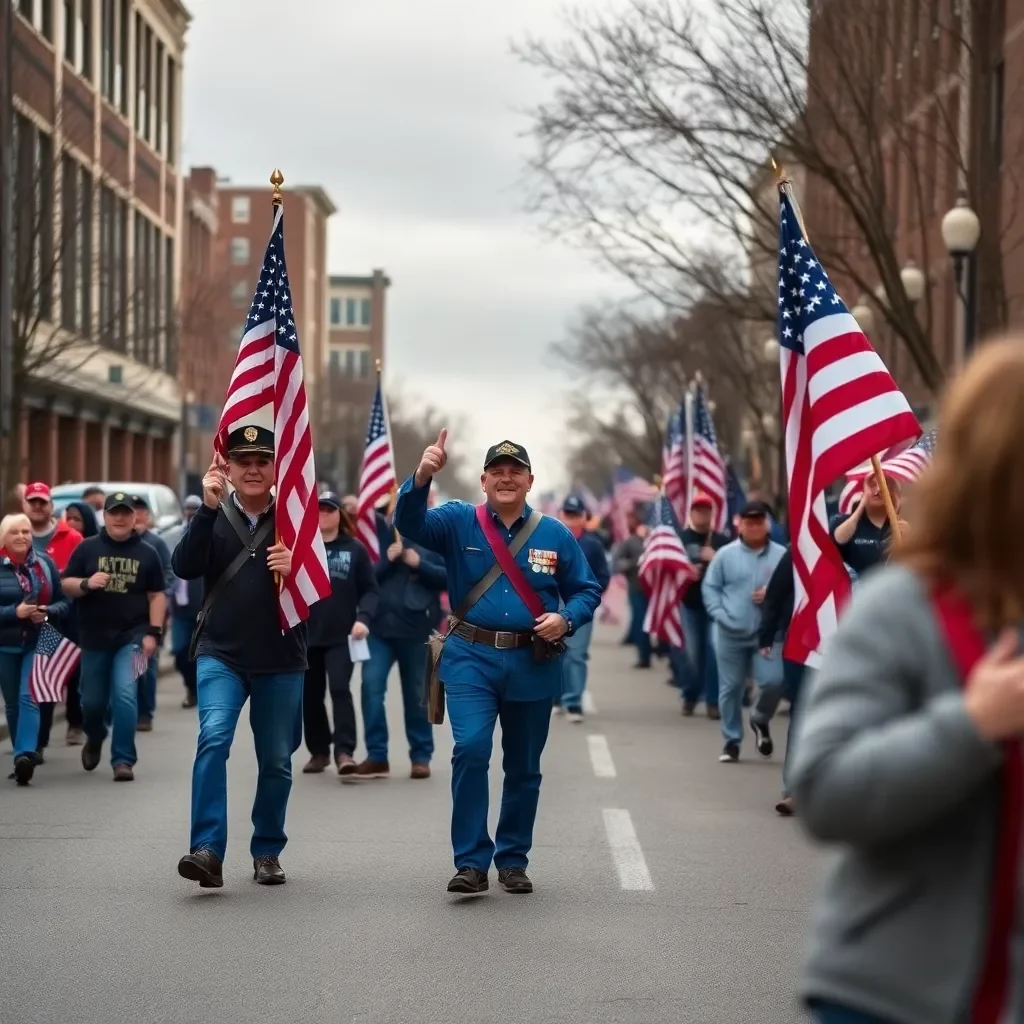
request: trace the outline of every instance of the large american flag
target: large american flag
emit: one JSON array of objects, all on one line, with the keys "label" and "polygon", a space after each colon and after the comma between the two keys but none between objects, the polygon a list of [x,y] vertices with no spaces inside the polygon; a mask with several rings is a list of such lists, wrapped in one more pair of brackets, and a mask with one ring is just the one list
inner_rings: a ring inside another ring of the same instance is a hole
[{"label": "large american flag", "polygon": [[677,521],[668,497],[663,494],[657,503],[653,527],[646,540],[638,565],[638,577],[648,597],[648,605],[643,625],[644,631],[653,637],[680,649],[684,644],[681,616],[681,603],[684,592],[690,583],[697,578],[697,571],[688,557],[679,535]]},{"label": "large american flag", "polygon": [[786,644],[787,659],[816,666],[822,642],[835,630],[839,611],[850,592],[849,577],[828,531],[825,491],[829,484],[893,445],[921,433],[917,419],[883,363],[839,297],[803,235],[788,184],[780,186],[780,236],[778,288],[780,363],[789,489],[789,507],[794,569],[795,609]]},{"label": "large american flag", "polygon": [[613,474],[613,483],[611,505],[611,514],[613,537],[618,543],[629,536],[627,516],[636,509],[637,505],[651,502],[658,494],[657,488],[650,483],[642,479],[623,467],[616,467]]},{"label": "large american flag", "polygon": [[278,207],[257,285],[245,326],[215,440],[216,449],[225,454],[228,433],[245,424],[272,426],[275,439],[275,524],[278,541],[292,552],[292,572],[281,580],[279,599],[282,625],[290,629],[308,617],[310,605],[332,593],[325,550],[319,528],[318,498],[303,369],[285,261],[282,207]]},{"label": "large american flag", "polygon": [[64,701],[68,679],[80,662],[81,650],[47,621],[39,627],[29,679],[29,694],[36,703],[59,703]]},{"label": "large american flag", "polygon": [[375,563],[380,561],[381,555],[376,519],[376,509],[393,491],[397,484],[387,416],[380,379],[379,379],[370,413],[359,486],[357,521],[357,535],[366,547]]},{"label": "large american flag", "polygon": [[669,417],[662,457],[662,487],[679,522],[685,524],[688,519],[687,496],[687,456],[684,440],[684,405]]},{"label": "large american flag", "polygon": [[691,467],[687,503],[687,515],[695,494],[706,493],[714,503],[713,529],[723,532],[727,524],[728,512],[726,467],[718,447],[716,434],[711,414],[702,383],[698,381],[695,385],[692,397],[692,429],[687,431],[687,444],[693,447],[688,461]]},{"label": "large american flag", "polygon": [[[934,428],[925,434],[909,447],[903,449],[896,454],[881,461],[881,465],[884,475],[904,483],[912,483],[930,462],[935,446],[938,428]],[[841,514],[850,514],[854,510],[862,492],[864,479],[874,471],[869,463],[850,473],[839,497],[839,510]]]}]

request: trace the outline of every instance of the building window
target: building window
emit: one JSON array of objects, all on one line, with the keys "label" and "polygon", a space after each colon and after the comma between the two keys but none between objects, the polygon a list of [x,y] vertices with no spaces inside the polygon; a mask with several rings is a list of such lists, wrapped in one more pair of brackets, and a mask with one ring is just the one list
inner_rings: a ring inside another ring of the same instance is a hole
[{"label": "building window", "polygon": [[360,305],[360,324],[367,327],[370,326],[371,320],[371,299],[362,299]]},{"label": "building window", "polygon": [[102,95],[111,103],[115,103],[115,65],[116,45],[115,0],[101,0],[101,52],[100,85]]},{"label": "building window", "polygon": [[143,21],[144,27],[142,46],[143,70],[143,97],[142,101],[143,109],[142,137],[148,142],[152,142],[152,131],[153,127],[152,108],[153,103],[152,86],[152,46],[153,34],[151,29]]},{"label": "building window", "polygon": [[74,0],[63,0],[64,16],[64,38],[63,59],[73,66],[75,65],[75,36],[76,24]]},{"label": "building window", "polygon": [[342,326],[342,302],[340,298],[330,298],[330,325],[334,327]]},{"label": "building window", "polygon": [[91,303],[92,283],[92,178],[90,173],[69,156],[62,159],[62,241],[61,264],[61,326],[90,340],[94,332]]},{"label": "building window", "polygon": [[250,246],[249,239],[244,237],[236,237],[231,239],[231,260],[233,264],[239,266],[248,264],[250,259]]},{"label": "building window", "polygon": [[167,67],[166,134],[166,155],[168,163],[173,165],[176,160],[176,97],[177,79],[175,62],[168,57]]},{"label": "building window", "polygon": [[241,224],[248,224],[250,220],[250,197],[246,196],[233,196],[231,203],[231,219],[232,223]]},{"label": "building window", "polygon": [[174,240],[168,236],[164,241],[164,295],[165,343],[162,361],[162,368],[174,375],[177,370],[177,326],[174,313],[176,308],[174,300],[174,261],[175,257]]},{"label": "building window", "polygon": [[357,374],[359,378],[364,379],[368,377],[370,372],[370,353],[368,348],[359,349],[358,356]]},{"label": "building window", "polygon": [[80,58],[76,64],[76,69],[87,80],[92,80],[93,74],[93,65],[92,0],[78,0],[78,54]]},{"label": "building window", "polygon": [[250,305],[252,297],[248,290],[248,286],[245,281],[240,281],[235,283],[232,289],[232,299],[233,305],[237,308],[246,308]]},{"label": "building window", "polygon": [[14,186],[13,195],[15,259],[12,287],[12,300],[16,313],[26,318],[40,317],[48,321],[52,316],[54,281],[58,259],[54,252],[53,215],[53,141],[24,116],[16,114],[12,128],[14,151]]},{"label": "building window", "polygon": [[155,148],[159,154],[165,154],[166,126],[164,96],[163,92],[164,82],[164,45],[158,41],[156,45],[154,97],[155,114],[153,127]]},{"label": "building window", "polygon": [[357,300],[353,299],[346,299],[346,325],[353,326],[357,324]]},{"label": "building window", "polygon": [[329,370],[336,373],[340,368],[340,352],[337,350],[332,350],[329,355]]},{"label": "building window", "polygon": [[129,0],[120,0],[118,24],[119,34],[119,47],[117,60],[115,68],[115,91],[119,108],[122,114],[127,116],[128,112],[127,65],[128,67],[130,17]]},{"label": "building window", "polygon": [[346,376],[350,377],[354,376],[355,360],[355,352],[352,348],[345,350],[345,360],[344,371]]},{"label": "building window", "polygon": [[141,133],[143,121],[143,112],[145,105],[145,84],[143,74],[144,69],[143,58],[143,22],[141,17],[137,12],[134,19],[135,31],[135,87],[136,91],[135,100],[135,129],[137,134]]},{"label": "building window", "polygon": [[17,7],[22,16],[32,24],[34,28],[48,40],[53,42],[53,28],[52,7],[54,0],[18,0]]}]

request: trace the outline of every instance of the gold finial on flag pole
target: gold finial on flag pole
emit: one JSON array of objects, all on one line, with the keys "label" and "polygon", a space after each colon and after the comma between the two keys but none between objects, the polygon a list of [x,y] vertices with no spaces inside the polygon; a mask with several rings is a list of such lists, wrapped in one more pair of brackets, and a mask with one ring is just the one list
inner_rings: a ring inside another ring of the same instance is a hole
[{"label": "gold finial on flag pole", "polygon": [[275,168],[270,177],[270,182],[273,188],[272,197],[272,204],[275,208],[283,205],[283,195],[281,189],[285,179],[280,169]]}]

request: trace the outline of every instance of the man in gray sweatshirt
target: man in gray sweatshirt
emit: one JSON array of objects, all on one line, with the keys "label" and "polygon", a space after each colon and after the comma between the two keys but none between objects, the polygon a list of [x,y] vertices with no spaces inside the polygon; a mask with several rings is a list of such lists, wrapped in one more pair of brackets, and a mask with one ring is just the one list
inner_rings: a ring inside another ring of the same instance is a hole
[{"label": "man in gray sweatshirt", "polygon": [[761,607],[769,581],[786,548],[770,540],[770,509],[764,502],[750,501],[741,509],[739,525],[740,538],[717,551],[705,574],[702,590],[705,607],[715,626],[715,646],[719,675],[719,707],[724,745],[721,762],[738,761],[743,734],[742,700],[748,678],[752,678],[760,686],[760,694],[751,714],[751,723],[759,752],[766,757],[773,753],[773,745],[768,724],[778,705],[782,690],[781,642],[777,640],[768,656],[760,654],[758,636],[761,620]]}]

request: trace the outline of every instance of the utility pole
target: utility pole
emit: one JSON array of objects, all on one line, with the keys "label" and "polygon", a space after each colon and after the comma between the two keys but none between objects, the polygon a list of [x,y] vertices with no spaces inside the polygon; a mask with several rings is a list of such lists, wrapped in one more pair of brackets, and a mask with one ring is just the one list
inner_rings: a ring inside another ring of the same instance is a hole
[{"label": "utility pole", "polygon": [[5,501],[10,487],[16,482],[6,480],[7,468],[11,461],[11,447],[13,443],[13,405],[14,363],[12,281],[14,274],[14,230],[13,223],[14,161],[13,52],[14,4],[9,0],[1,0],[3,11],[3,68],[0,74],[0,130],[2,134],[0,141],[0,499]]}]

